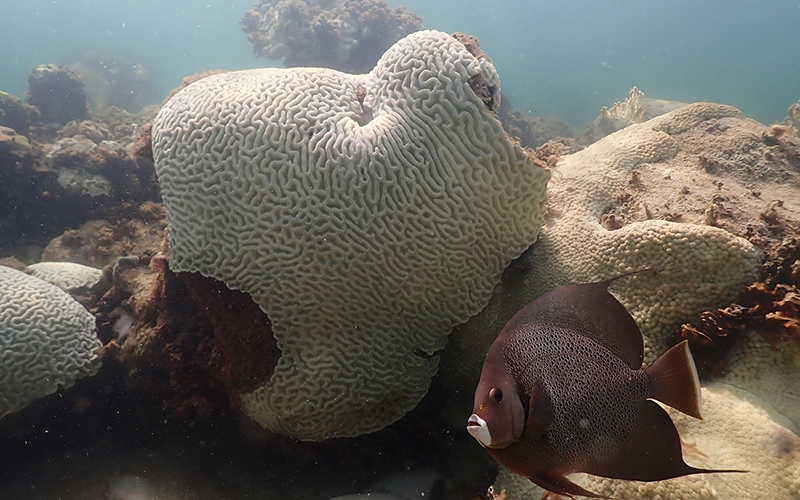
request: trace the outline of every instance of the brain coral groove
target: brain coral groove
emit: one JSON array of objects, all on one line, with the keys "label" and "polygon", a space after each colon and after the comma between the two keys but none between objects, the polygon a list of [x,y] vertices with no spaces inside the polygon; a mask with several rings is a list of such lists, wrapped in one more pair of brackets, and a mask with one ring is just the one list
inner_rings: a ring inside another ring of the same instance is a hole
[{"label": "brain coral groove", "polygon": [[173,271],[196,272],[248,293],[271,320],[281,355],[270,382],[240,397],[242,408],[258,422],[278,432],[305,440],[357,435],[377,430],[400,418],[424,396],[438,364],[435,352],[443,347],[451,328],[484,308],[504,268],[535,240],[543,218],[549,172],[535,165],[525,152],[509,141],[500,124],[470,87],[470,79],[478,74],[499,92],[499,78],[487,57],[476,58],[460,42],[444,33],[425,31],[408,36],[387,51],[370,74],[353,75],[317,68],[264,69],[212,75],[184,88],[162,108],[153,126],[154,157],[169,224],[170,266]]},{"label": "brain coral groove", "polygon": [[82,377],[94,375],[100,369],[101,361],[97,351],[102,346],[95,333],[95,317],[63,290],[43,280],[5,266],[0,266],[0,353],[0,418],[20,410],[34,401],[61,389],[70,387]]}]

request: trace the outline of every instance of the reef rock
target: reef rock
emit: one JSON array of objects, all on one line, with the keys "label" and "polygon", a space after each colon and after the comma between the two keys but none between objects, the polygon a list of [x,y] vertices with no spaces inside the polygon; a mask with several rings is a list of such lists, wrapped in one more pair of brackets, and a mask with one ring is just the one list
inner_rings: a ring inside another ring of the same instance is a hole
[{"label": "reef rock", "polygon": [[69,67],[79,75],[85,86],[90,110],[93,114],[105,116],[110,112],[112,107],[138,113],[145,105],[157,102],[154,75],[149,69],[149,63],[130,54],[124,54],[117,51],[97,49],[87,52],[78,61],[70,62]]},{"label": "reef rock", "polygon": [[37,107],[41,114],[41,120],[45,123],[52,123],[65,124],[72,120],[83,120],[89,118],[86,94],[83,83],[78,75],[69,68],[49,64],[36,67],[28,76],[28,89],[26,93],[27,102]]},{"label": "reef rock", "polygon": [[658,99],[645,98],[644,93],[634,86],[629,93],[629,97],[625,101],[617,102],[610,108],[604,106],[596,119],[584,130],[582,139],[584,143],[590,144],[633,123],[640,123],[687,105],[688,103]]},{"label": "reef rock", "polygon": [[308,0],[261,0],[253,9],[246,12],[241,23],[257,55],[270,59],[284,58],[285,67],[308,66],[330,68],[351,73],[364,73],[371,70],[383,53],[394,43],[410,33],[423,29],[420,16],[407,12],[404,7],[393,9],[383,0],[338,0],[330,1]]},{"label": "reef rock", "polygon": [[70,229],[50,241],[44,250],[42,256],[42,261],[54,261],[73,262],[97,268],[102,268],[114,262],[120,257],[130,255],[154,254],[160,246],[166,225],[163,214],[163,207],[159,204],[147,202],[134,209],[128,218],[116,224],[105,220],[89,220],[78,229]]},{"label": "reef rock", "polygon": [[39,121],[40,113],[36,107],[25,103],[20,99],[10,94],[0,91],[0,125],[12,128],[18,133],[22,135],[28,136],[32,125]]},{"label": "reef rock", "polygon": [[369,75],[350,75],[327,69],[266,69],[210,75],[180,91],[160,110],[153,127],[153,153],[169,224],[170,267],[173,271],[198,273],[248,293],[268,317],[281,355],[273,374],[254,390],[238,395],[242,407],[253,419],[276,431],[307,441],[376,431],[401,417],[422,398],[438,365],[434,352],[443,347],[450,329],[483,308],[506,265],[535,240],[544,213],[545,187],[550,172],[508,138],[492,111],[498,104],[499,79],[491,62],[470,52],[460,41],[442,32],[426,31],[410,35],[390,48]]},{"label": "reef rock", "polygon": [[782,123],[783,125],[788,127],[792,129],[796,135],[800,135],[800,99],[799,101],[791,105],[787,111],[787,116]]},{"label": "reef rock", "polygon": [[70,123],[62,129],[63,136],[72,133],[77,135],[63,137],[50,146],[45,158],[50,169],[57,174],[58,183],[72,196],[96,197],[102,195],[114,197],[122,201],[154,199],[156,189],[153,177],[153,167],[149,162],[132,157],[119,142],[103,140],[110,133],[104,126],[88,121]]},{"label": "reef rock", "polygon": [[30,167],[38,159],[39,153],[36,149],[25,136],[18,133],[13,129],[5,126],[0,126],[0,172],[6,168],[19,168],[22,166]]},{"label": "reef rock", "polygon": [[94,142],[84,136],[77,136],[62,139],[55,143],[47,154],[47,159],[52,169],[58,173],[58,182],[66,190],[75,196],[85,195],[93,197],[103,195],[109,195],[112,187],[110,181],[97,173],[98,166],[89,161],[97,146]]}]

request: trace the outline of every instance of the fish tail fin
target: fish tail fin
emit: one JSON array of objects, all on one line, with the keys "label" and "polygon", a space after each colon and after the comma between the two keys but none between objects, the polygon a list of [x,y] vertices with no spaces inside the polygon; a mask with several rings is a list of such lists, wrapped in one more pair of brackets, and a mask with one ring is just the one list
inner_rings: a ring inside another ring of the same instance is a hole
[{"label": "fish tail fin", "polygon": [[666,352],[645,370],[651,375],[652,387],[649,397],[657,400],[695,418],[701,419],[702,398],[697,370],[686,340]]}]

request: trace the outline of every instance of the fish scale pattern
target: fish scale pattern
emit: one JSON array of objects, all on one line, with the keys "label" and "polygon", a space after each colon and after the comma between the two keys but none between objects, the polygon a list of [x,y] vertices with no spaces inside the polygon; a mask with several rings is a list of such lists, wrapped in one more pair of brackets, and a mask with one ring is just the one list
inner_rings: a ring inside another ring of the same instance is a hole
[{"label": "fish scale pattern", "polygon": [[581,469],[591,465],[590,457],[603,457],[621,443],[625,443],[636,422],[638,410],[647,397],[649,387],[646,373],[633,371],[624,362],[602,346],[570,330],[542,327],[533,332],[527,331],[512,335],[507,346],[503,351],[507,369],[514,378],[520,381],[528,394],[537,383],[544,384],[553,408],[553,422],[547,433],[547,439],[555,455],[548,459],[568,469]]},{"label": "fish scale pattern", "polygon": [[370,74],[353,75],[317,68],[265,69],[219,74],[202,79],[176,94],[157,115],[153,130],[154,157],[168,220],[172,270],[197,272],[248,293],[269,317],[282,354],[270,382],[239,399],[246,413],[267,428],[305,441],[357,435],[377,430],[402,417],[425,395],[450,329],[483,309],[507,264],[535,241],[543,218],[549,172],[535,165],[527,153],[508,139],[499,122],[472,90],[469,79],[479,76],[499,93],[499,77],[487,57],[475,57],[458,41],[445,33],[425,31],[410,35],[388,50]]},{"label": "fish scale pattern", "polygon": [[71,387],[79,378],[95,374],[101,363],[96,351],[102,345],[95,334],[95,318],[88,311],[64,291],[40,279],[8,267],[0,266],[0,361],[0,418],[23,408],[32,402],[61,388]]}]

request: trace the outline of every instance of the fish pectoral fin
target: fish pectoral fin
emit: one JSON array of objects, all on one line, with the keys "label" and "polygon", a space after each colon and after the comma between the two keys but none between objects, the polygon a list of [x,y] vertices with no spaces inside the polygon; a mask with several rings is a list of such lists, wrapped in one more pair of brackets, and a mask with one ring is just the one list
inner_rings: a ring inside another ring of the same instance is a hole
[{"label": "fish pectoral fin", "polygon": [[712,472],[735,472],[730,471],[699,469],[690,466],[683,460],[680,437],[674,424],[666,411],[653,401],[647,399],[640,408],[639,418],[627,442],[621,444],[613,454],[597,461],[584,471],[590,474],[616,479],[643,481],[658,481],[690,474]]},{"label": "fish pectoral fin", "polygon": [[540,438],[550,427],[554,418],[552,402],[549,394],[544,386],[541,382],[534,385],[530,395],[528,410],[528,415],[525,426],[525,432]]},{"label": "fish pectoral fin", "polygon": [[571,498],[577,495],[592,498],[602,498],[612,500],[611,497],[600,495],[589,491],[577,485],[565,477],[555,473],[545,473],[534,477],[528,477],[529,480],[547,491],[561,495],[565,495]]}]

